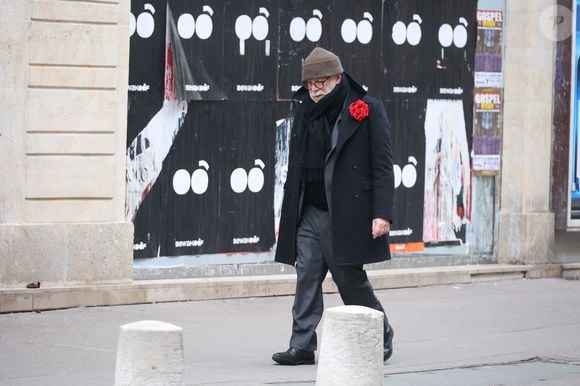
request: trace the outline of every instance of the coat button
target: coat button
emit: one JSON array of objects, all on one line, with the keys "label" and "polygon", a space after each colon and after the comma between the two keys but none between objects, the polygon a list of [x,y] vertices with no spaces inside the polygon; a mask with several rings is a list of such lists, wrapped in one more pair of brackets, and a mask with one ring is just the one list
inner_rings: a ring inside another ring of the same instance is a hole
[{"label": "coat button", "polygon": [[353,169],[357,169],[358,167],[358,165],[357,164],[353,164],[352,167]]},{"label": "coat button", "polygon": [[357,193],[353,194],[354,199],[355,198],[358,198],[359,196],[359,194],[355,194]]}]

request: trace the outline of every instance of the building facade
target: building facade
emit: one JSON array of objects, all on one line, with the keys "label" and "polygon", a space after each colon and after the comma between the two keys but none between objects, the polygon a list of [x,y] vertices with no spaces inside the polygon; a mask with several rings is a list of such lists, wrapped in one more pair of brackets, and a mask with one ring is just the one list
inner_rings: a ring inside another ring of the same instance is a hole
[{"label": "building facade", "polygon": [[[271,263],[276,231],[276,205],[283,176],[283,158],[293,80],[277,75],[300,64],[292,46],[324,44],[341,53],[347,68],[359,73],[368,90],[381,96],[393,120],[400,122],[394,133],[400,178],[397,186],[400,217],[394,244],[402,248],[392,261],[376,268],[404,268],[477,264],[511,264],[553,268],[580,261],[580,220],[574,217],[575,132],[572,112],[575,3],[570,0],[441,1],[448,9],[435,21],[428,19],[428,9],[402,7],[403,1],[362,1],[368,12],[338,13],[337,1],[310,5],[306,16],[281,0],[251,6],[241,2],[221,8],[195,3],[196,11],[184,9],[181,1],[171,1],[176,40],[170,40],[167,2],[25,0],[17,2],[0,0],[0,158],[0,288],[17,289],[39,281],[43,288],[86,286],[129,285],[137,279],[282,273],[286,270]],[[192,76],[182,104],[167,95],[167,44],[171,45],[173,63],[180,45]],[[423,84],[416,76],[418,59],[433,60],[434,81]],[[484,39],[500,60],[500,67],[478,68],[478,60],[494,59],[486,55]],[[300,17],[305,26],[329,22],[342,38],[326,38],[325,27],[300,30]],[[201,44],[219,37],[220,53],[235,52],[234,58],[226,60]],[[498,124],[488,147],[482,145],[490,118]],[[380,50],[382,71],[376,72],[376,62],[359,59]],[[168,140],[153,134],[156,127],[173,131]],[[440,186],[440,199],[434,199],[430,186]],[[430,41],[437,49],[413,50]],[[274,69],[272,79],[253,76]],[[149,70],[162,75],[145,82]],[[250,55],[258,71],[243,62]],[[423,136],[416,146],[413,130]],[[448,131],[433,137],[433,128]],[[403,130],[405,120],[418,119]],[[441,169],[456,173],[428,174]],[[220,69],[208,68],[208,63],[219,63]],[[438,181],[454,175],[447,185]],[[241,126],[234,128],[228,114]],[[250,20],[249,36],[243,29]],[[256,121],[268,122],[257,128]]]}]

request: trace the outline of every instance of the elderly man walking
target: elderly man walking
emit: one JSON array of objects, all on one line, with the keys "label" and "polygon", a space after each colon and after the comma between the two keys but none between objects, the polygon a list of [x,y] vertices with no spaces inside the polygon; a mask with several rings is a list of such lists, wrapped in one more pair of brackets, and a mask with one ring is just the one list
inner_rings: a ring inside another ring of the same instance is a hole
[{"label": "elderly man walking", "polygon": [[[390,259],[388,236],[393,216],[394,183],[389,122],[383,104],[378,100],[366,95],[366,91],[350,76],[344,72],[339,57],[329,51],[317,46],[303,61],[302,70],[303,87],[293,96],[296,102],[290,144],[287,180],[285,184],[278,242],[275,261],[296,266],[297,275],[296,295],[292,310],[293,326],[288,350],[274,354],[272,359],[282,365],[314,364],[317,345],[316,328],[320,321],[323,311],[322,283],[329,270],[345,305],[361,305],[385,312],[369,281],[362,265]],[[393,354],[393,330],[385,313],[384,324],[384,362]]]}]

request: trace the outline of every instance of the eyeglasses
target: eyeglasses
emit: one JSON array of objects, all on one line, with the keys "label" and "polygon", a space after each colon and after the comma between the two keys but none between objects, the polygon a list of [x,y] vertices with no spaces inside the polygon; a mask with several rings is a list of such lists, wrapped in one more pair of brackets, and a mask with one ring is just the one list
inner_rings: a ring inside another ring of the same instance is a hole
[{"label": "eyeglasses", "polygon": [[314,89],[318,90],[323,88],[324,87],[326,82],[330,77],[328,77],[323,80],[308,80],[304,82],[304,87],[308,89]]}]

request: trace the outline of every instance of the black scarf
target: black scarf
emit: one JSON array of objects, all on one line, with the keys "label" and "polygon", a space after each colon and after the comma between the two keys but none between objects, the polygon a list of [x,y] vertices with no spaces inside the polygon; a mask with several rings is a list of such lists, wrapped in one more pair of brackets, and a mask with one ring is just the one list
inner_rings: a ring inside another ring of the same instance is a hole
[{"label": "black scarf", "polygon": [[301,165],[304,180],[308,182],[317,181],[323,181],[324,177],[324,165],[326,156],[330,150],[331,140],[331,130],[343,108],[344,102],[348,94],[349,88],[346,80],[344,76],[340,83],[327,95],[316,103],[308,97],[305,102],[304,123],[304,137],[301,144],[301,152],[302,160]]}]

